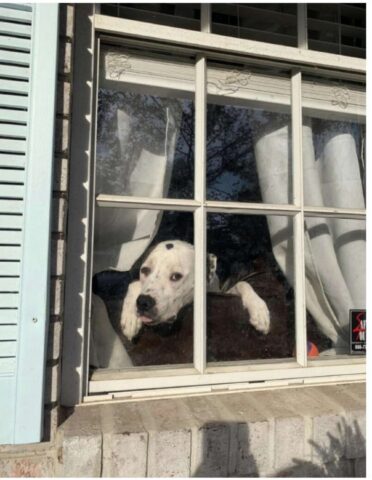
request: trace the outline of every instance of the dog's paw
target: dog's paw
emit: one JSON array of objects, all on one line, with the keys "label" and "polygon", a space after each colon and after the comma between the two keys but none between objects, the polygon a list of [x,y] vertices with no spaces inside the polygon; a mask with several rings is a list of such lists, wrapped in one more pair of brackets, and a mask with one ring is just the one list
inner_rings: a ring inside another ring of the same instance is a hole
[{"label": "dog's paw", "polygon": [[248,310],[250,315],[250,320],[249,320],[252,325],[256,330],[265,334],[268,334],[270,327],[270,313],[265,302],[261,298],[257,297],[249,306]]},{"label": "dog's paw", "polygon": [[123,334],[131,341],[138,333],[142,326],[142,322],[137,314],[136,303],[136,299],[139,293],[140,289],[139,282],[135,282],[129,285],[128,291],[123,303],[120,323]]},{"label": "dog's paw", "polygon": [[136,315],[129,315],[131,316],[126,316],[122,322],[121,322],[123,334],[131,341],[138,333],[142,326],[142,323]]}]

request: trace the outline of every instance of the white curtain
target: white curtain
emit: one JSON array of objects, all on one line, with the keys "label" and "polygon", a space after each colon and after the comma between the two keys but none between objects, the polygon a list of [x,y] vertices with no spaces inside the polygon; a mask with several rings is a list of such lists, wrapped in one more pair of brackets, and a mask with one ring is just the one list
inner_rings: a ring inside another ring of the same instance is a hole
[{"label": "white curtain", "polygon": [[[165,125],[148,117],[148,122],[154,121],[153,128],[143,135],[138,132],[140,118],[146,120],[146,106],[148,97],[136,95],[136,101],[126,109],[122,107],[118,109],[115,116],[105,122],[105,127],[117,138],[119,147],[114,153],[106,151],[108,145],[98,145],[97,149],[100,153],[100,157],[108,160],[97,162],[96,193],[117,194],[151,198],[161,198],[167,196],[173,165],[178,131],[181,118],[181,111],[177,100],[162,100],[162,105]],[[160,224],[162,213],[155,210],[97,207],[95,211],[94,266],[94,273],[109,269],[128,271],[146,249],[154,237]]]},{"label": "white curtain", "polygon": [[[114,115],[109,115],[105,118],[106,138],[115,138],[114,142],[102,141],[97,147],[96,192],[101,193],[152,198],[161,198],[167,196],[174,160],[177,138],[182,112],[178,101],[162,99],[159,103],[159,110],[155,118],[146,112],[146,106],[151,98],[137,95],[133,98],[130,93],[127,97],[128,102],[117,109]],[[128,271],[149,245],[157,232],[161,220],[162,212],[154,210],[113,208],[109,207],[95,207],[95,226],[93,274],[110,269]],[[99,297],[92,294],[92,312],[90,346],[90,365],[97,367],[114,369],[131,367],[132,363],[121,341],[111,325],[105,304]],[[147,120],[147,125],[140,129],[142,119]],[[117,107],[113,101],[113,108]]]},{"label": "white curtain", "polygon": [[[365,221],[355,220],[305,217],[305,244],[306,305],[321,331],[332,341],[334,349],[328,353],[349,353],[349,308],[365,308]],[[332,206],[348,208],[365,208],[361,181],[356,141],[352,124],[344,122],[336,122],[306,119],[303,126],[304,197],[305,205],[312,206]],[[291,161],[290,128],[287,116],[268,115],[254,126],[254,145],[261,191],[263,201],[269,203],[290,203],[291,179]],[[288,217],[270,216],[268,220],[274,255],[281,269],[293,286],[293,233],[292,222]],[[321,131],[321,135],[315,135],[315,130]]]}]

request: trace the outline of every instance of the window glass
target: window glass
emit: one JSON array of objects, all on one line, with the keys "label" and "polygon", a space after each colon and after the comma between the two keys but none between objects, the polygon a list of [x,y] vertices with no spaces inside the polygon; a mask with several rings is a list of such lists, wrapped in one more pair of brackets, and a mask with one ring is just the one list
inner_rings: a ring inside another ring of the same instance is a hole
[{"label": "window glass", "polygon": [[324,120],[315,118],[304,118],[303,134],[304,186],[304,199],[305,205],[365,209],[365,131],[364,126],[352,122]]},{"label": "window glass", "polygon": [[297,5],[284,3],[278,4],[248,3],[242,4],[220,3],[218,4],[212,4],[212,33],[241,38],[290,46],[297,46]]},{"label": "window glass", "polygon": [[274,203],[279,204],[292,203],[292,175],[291,128],[290,105],[290,83],[286,74],[270,75],[266,72],[258,72],[242,66],[210,64],[208,71],[207,141],[207,199],[213,200]]},{"label": "window glass", "polygon": [[292,196],[290,191],[291,183],[291,156],[290,133],[291,124],[290,115],[265,111],[264,109],[242,107],[234,105],[216,105],[209,102],[208,107],[207,174],[207,195],[209,200],[278,203],[290,203]]},{"label": "window glass", "polygon": [[288,358],[293,356],[295,335],[293,273],[293,219],[285,216],[245,215],[210,213],[207,220],[208,278],[209,290],[207,301],[207,361],[212,362]]},{"label": "window glass", "polygon": [[192,198],[194,182],[194,66],[188,61],[179,62],[163,56],[144,56],[132,51],[104,45],[101,53],[100,74],[98,96],[96,163],[96,194],[120,195],[157,198]]},{"label": "window glass", "polygon": [[184,3],[154,3],[150,4],[142,3],[105,3],[101,5],[101,14],[106,15],[152,23],[157,24],[194,30],[200,30],[200,4]]},{"label": "window glass", "polygon": [[[308,348],[312,349],[316,357],[317,350],[323,355],[350,354],[350,320],[351,310],[365,310],[366,294],[366,224],[364,220],[313,217],[307,216],[305,220],[305,259],[306,281],[306,304],[308,316]],[[364,339],[365,332],[362,327],[360,331],[360,341]]]},{"label": "window glass", "polygon": [[365,209],[365,173],[366,169],[365,160],[365,125],[363,124],[365,111],[365,88],[357,84],[348,84],[332,82],[305,77],[303,84],[303,152],[304,184],[304,206],[331,207]]},{"label": "window glass", "polygon": [[92,337],[90,359],[91,366],[97,368],[123,369],[141,366],[179,364],[193,364],[193,312],[192,308],[194,285],[193,217],[192,213],[139,209],[96,207],[95,221],[91,329]]},{"label": "window glass", "polygon": [[194,127],[194,106],[192,100],[134,93],[129,91],[117,92],[100,88],[99,93],[99,110],[97,138],[96,171],[96,193],[159,198],[163,197],[176,198],[189,198],[193,197]]},{"label": "window glass", "polygon": [[308,27],[308,43],[309,49],[320,51],[356,57],[365,58],[366,54],[366,4],[360,3],[349,4],[339,3],[310,3],[307,5]]}]

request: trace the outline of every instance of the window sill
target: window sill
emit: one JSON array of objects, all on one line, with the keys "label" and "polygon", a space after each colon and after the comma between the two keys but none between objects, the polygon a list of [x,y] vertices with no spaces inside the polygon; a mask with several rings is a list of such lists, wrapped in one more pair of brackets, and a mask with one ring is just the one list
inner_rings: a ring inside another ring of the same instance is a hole
[{"label": "window sill", "polygon": [[192,396],[186,398],[124,402],[117,401],[77,407],[59,430],[59,440],[61,451],[58,476],[141,476],[169,477],[174,476],[266,476],[270,475],[295,476],[358,476],[358,472],[362,472],[365,464],[365,383],[285,389],[281,390]]}]

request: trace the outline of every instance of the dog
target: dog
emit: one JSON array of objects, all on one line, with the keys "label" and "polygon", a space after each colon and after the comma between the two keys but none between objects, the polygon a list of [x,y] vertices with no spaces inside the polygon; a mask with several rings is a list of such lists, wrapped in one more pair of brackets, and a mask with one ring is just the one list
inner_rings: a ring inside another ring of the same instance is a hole
[{"label": "dog", "polygon": [[[189,243],[178,240],[169,240],[157,244],[154,249],[150,251],[140,268],[140,278],[129,285],[127,293],[124,299],[121,315],[120,326],[125,337],[131,341],[139,332],[143,325],[152,326],[167,322],[173,322],[182,308],[193,301],[194,283],[194,247]],[[242,303],[249,316],[249,322],[257,331],[267,334],[270,329],[270,314],[266,304],[246,281],[239,281],[227,293],[237,295],[241,298]],[[216,271],[217,267],[217,259],[215,255],[208,253],[208,291],[216,291],[219,287]]]}]

